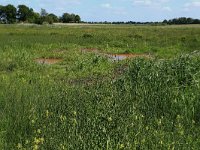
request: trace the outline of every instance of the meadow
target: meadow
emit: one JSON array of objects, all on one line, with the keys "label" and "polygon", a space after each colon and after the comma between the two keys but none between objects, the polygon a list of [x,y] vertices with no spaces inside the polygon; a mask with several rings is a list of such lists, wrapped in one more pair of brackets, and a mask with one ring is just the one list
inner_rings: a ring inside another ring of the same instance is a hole
[{"label": "meadow", "polygon": [[[42,150],[105,149],[109,150],[114,149],[198,149],[200,144],[200,44],[200,25],[194,25],[175,26],[125,25],[79,25],[74,26],[54,25],[19,25],[0,25],[0,117],[0,149],[5,150],[13,149],[28,150]],[[117,61],[109,59],[106,54],[126,54],[147,55],[150,57],[138,57]],[[39,59],[48,59],[60,60],[53,65],[35,61]]]}]

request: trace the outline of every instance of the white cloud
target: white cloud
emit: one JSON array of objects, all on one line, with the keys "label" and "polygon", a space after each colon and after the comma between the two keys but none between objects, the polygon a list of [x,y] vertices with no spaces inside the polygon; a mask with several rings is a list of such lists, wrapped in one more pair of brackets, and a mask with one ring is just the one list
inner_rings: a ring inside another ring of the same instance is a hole
[{"label": "white cloud", "polygon": [[125,9],[125,8],[117,6],[118,7],[114,6],[113,6],[109,3],[106,3],[99,5],[103,8],[107,9],[108,12],[112,14],[119,15],[126,15],[127,13]]},{"label": "white cloud", "polygon": [[159,6],[169,2],[171,0],[133,0],[133,5],[138,6]]},{"label": "white cloud", "polygon": [[142,5],[147,6],[152,4],[152,1],[150,0],[134,0],[133,3],[135,5]]},{"label": "white cloud", "polygon": [[184,7],[189,8],[200,7],[200,1],[192,1],[194,2],[185,3]]},{"label": "white cloud", "polygon": [[170,0],[132,0],[133,4],[133,6],[138,7],[146,7],[159,11],[164,11],[171,12],[172,10],[173,9],[169,6],[167,5],[170,5]]},{"label": "white cloud", "polygon": [[198,9],[196,8],[200,9],[200,1],[190,1],[192,2],[185,3],[183,9],[183,10],[187,12],[188,11],[189,11],[193,9]]},{"label": "white cloud", "polygon": [[109,8],[107,9],[112,8],[111,4],[109,3],[104,3],[106,4],[101,4],[101,7],[105,8]]}]

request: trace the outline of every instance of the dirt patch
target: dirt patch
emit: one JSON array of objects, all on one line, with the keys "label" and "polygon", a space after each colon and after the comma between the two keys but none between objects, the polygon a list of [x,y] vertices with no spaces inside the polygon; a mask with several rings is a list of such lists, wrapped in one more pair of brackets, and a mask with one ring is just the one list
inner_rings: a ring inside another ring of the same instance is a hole
[{"label": "dirt patch", "polygon": [[50,58],[40,58],[33,60],[39,64],[45,64],[50,65],[58,63],[62,61],[62,59]]}]

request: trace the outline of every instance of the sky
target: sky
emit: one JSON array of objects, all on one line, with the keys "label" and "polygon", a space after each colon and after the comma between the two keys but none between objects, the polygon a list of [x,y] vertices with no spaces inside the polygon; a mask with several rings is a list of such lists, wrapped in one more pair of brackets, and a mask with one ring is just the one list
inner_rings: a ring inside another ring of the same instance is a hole
[{"label": "sky", "polygon": [[0,5],[12,4],[16,6],[20,4],[24,4],[32,8],[37,12],[40,12],[41,8],[45,9],[49,13],[53,13],[60,16],[65,12],[79,14],[83,21],[139,21],[143,22],[148,21],[161,21],[165,19],[169,19],[181,17],[190,17],[200,19],[200,0],[0,0]]}]

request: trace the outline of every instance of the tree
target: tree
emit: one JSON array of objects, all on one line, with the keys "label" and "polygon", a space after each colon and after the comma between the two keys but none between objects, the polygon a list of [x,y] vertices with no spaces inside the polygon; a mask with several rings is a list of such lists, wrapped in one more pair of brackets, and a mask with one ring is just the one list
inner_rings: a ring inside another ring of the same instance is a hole
[{"label": "tree", "polygon": [[72,21],[71,17],[69,13],[64,13],[62,16],[62,22],[65,23],[70,23],[68,22]]},{"label": "tree", "polygon": [[72,23],[76,22],[75,21],[76,14],[75,16],[75,14],[71,14],[70,17],[71,20],[69,21]]},{"label": "tree", "polygon": [[0,23],[3,23],[4,13],[4,6],[0,5]]},{"label": "tree", "polygon": [[52,17],[50,16],[45,16],[43,22],[44,23],[54,24],[52,23],[54,22]]},{"label": "tree", "polygon": [[51,19],[52,17],[53,22],[59,22],[59,20],[57,16],[54,14],[52,13],[48,15]]},{"label": "tree", "polygon": [[78,15],[66,13],[65,12],[62,16],[62,22],[65,23],[76,22],[80,22],[81,20],[80,16]]},{"label": "tree", "polygon": [[2,14],[5,19],[6,22],[9,23],[15,23],[16,22],[16,18],[17,10],[14,6],[9,4],[10,5],[8,5],[2,8],[5,8],[3,10],[3,14]]},{"label": "tree", "polygon": [[192,24],[194,20],[191,18],[187,18],[187,22],[188,24]]},{"label": "tree", "polygon": [[34,12],[32,8],[30,8],[29,11],[27,19],[27,22],[31,23],[35,23],[35,20],[41,16],[37,13],[35,12]]},{"label": "tree", "polygon": [[29,19],[31,14],[31,10],[29,9],[30,8],[24,5],[19,5],[18,7],[17,16],[18,20],[23,22],[28,20]]},{"label": "tree", "polygon": [[58,19],[56,15],[52,14],[48,14],[46,10],[45,9],[41,9],[40,17],[37,22],[38,24],[42,24],[47,23],[51,24],[54,22],[54,18],[57,22],[58,20]]},{"label": "tree", "polygon": [[76,15],[75,17],[75,21],[76,23],[80,23],[81,21],[81,19],[79,15]]},{"label": "tree", "polygon": [[162,22],[165,24],[169,23],[168,22],[166,19]]},{"label": "tree", "polygon": [[55,22],[62,22],[67,23],[74,22],[79,23],[81,20],[80,16],[75,14],[64,13],[62,16],[58,18],[55,14],[51,13],[52,14],[48,14],[46,10],[42,8],[40,14],[36,12],[34,12],[34,10],[25,5],[18,5],[17,9],[12,5],[8,4],[10,5],[4,6],[0,5],[0,23],[14,23],[18,20],[20,22],[25,22],[41,24],[46,23],[44,22],[51,24]]},{"label": "tree", "polygon": [[0,5],[0,17],[3,12],[4,6]]},{"label": "tree", "polygon": [[34,23],[38,24],[42,24],[43,22],[44,21],[40,18],[42,18],[39,13],[34,13]]},{"label": "tree", "polygon": [[193,22],[193,24],[200,24],[200,20],[198,19],[194,19]]},{"label": "tree", "polygon": [[47,16],[48,14],[46,10],[42,8],[41,9],[40,15],[43,17]]}]

